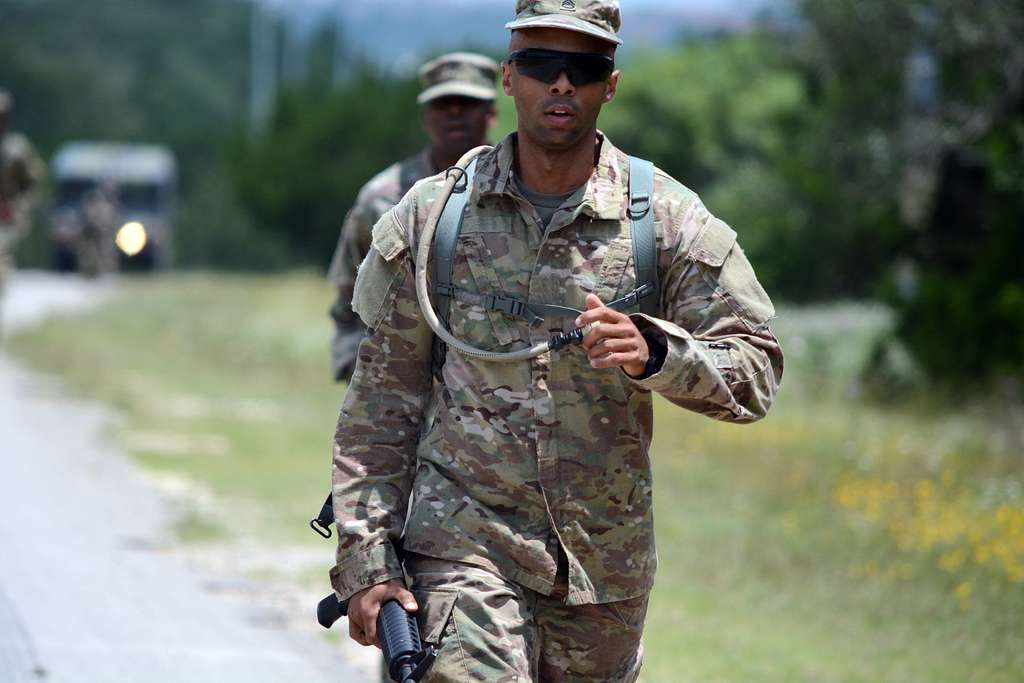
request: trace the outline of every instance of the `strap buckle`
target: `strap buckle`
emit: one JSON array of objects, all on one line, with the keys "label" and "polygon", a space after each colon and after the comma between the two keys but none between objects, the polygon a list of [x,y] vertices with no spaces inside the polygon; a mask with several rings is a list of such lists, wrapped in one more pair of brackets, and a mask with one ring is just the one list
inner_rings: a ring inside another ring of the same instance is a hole
[{"label": "strap buckle", "polygon": [[327,496],[317,517],[310,520],[310,528],[319,535],[326,539],[330,539],[332,535],[330,527],[334,520],[333,501],[333,493]]},{"label": "strap buckle", "polygon": [[332,536],[332,532],[329,526],[324,525],[318,518],[310,519],[310,528],[319,535],[326,539],[330,539]]},{"label": "strap buckle", "polygon": [[485,294],[483,300],[484,308],[502,312],[514,317],[523,317],[523,313],[526,308],[522,301],[515,299],[492,294]]},{"label": "strap buckle", "polygon": [[638,194],[630,197],[630,206],[627,212],[630,218],[635,221],[640,219],[647,215],[651,208],[651,194]]},{"label": "strap buckle", "polygon": [[654,286],[650,283],[645,283],[625,296],[606,305],[614,310],[626,309],[640,305],[640,300],[645,298],[654,292]]}]

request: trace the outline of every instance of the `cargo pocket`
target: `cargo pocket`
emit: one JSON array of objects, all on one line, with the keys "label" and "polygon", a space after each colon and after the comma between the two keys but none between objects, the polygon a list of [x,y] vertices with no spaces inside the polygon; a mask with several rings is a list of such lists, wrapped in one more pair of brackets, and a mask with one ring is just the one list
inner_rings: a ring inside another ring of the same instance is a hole
[{"label": "cargo pocket", "polygon": [[610,242],[605,253],[598,278],[595,293],[604,303],[608,303],[632,291],[635,287],[635,271],[632,265],[633,256],[631,239],[627,238],[616,238]]},{"label": "cargo pocket", "polygon": [[419,608],[416,615],[421,641],[437,648],[437,658],[430,670],[428,678],[435,676],[442,680],[466,680],[466,667],[464,655],[454,617],[455,604],[459,595],[457,591],[434,589],[421,589],[413,588],[412,591],[417,601]]},{"label": "cargo pocket", "polygon": [[736,233],[722,221],[712,217],[691,246],[689,258],[697,263],[706,282],[715,291],[715,296],[723,300],[750,331],[757,331],[765,327],[768,322],[775,317],[775,310],[767,294],[758,282],[751,266],[742,250],[736,242]]}]

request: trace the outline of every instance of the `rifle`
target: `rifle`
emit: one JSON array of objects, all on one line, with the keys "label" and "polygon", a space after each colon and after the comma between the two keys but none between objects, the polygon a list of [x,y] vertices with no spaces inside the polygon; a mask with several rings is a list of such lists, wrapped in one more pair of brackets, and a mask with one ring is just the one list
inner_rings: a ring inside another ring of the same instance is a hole
[{"label": "rifle", "polygon": [[[394,683],[418,683],[432,664],[438,653],[432,644],[423,648],[416,619],[395,600],[389,600],[382,605],[377,621],[377,628],[389,676]],[[348,602],[340,600],[332,593],[319,601],[317,608],[317,623],[329,630],[342,616],[347,616]],[[319,514],[310,521],[310,527],[321,536],[328,539],[332,536],[330,525],[334,522],[332,498],[329,494]]]}]

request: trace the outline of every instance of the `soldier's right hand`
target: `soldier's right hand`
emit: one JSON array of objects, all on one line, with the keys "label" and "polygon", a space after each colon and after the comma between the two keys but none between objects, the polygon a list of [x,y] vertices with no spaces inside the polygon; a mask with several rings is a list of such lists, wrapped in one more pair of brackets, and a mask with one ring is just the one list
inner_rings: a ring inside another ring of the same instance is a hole
[{"label": "soldier's right hand", "polygon": [[363,646],[373,645],[380,648],[377,630],[377,619],[382,605],[389,600],[396,599],[408,612],[415,612],[418,608],[415,598],[401,580],[393,579],[358,592],[349,600],[348,615],[350,637]]}]

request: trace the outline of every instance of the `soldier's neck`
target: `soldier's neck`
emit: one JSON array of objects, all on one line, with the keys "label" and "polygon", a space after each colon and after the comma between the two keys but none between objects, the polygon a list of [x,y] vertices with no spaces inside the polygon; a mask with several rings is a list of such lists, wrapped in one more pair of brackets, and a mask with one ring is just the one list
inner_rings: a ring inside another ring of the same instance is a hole
[{"label": "soldier's neck", "polygon": [[458,154],[453,156],[446,155],[445,151],[432,147],[430,151],[430,159],[433,166],[433,170],[438,173],[452,167],[458,162],[462,155]]},{"label": "soldier's neck", "polygon": [[596,165],[598,146],[596,129],[593,134],[585,136],[577,146],[564,150],[553,150],[540,147],[521,134],[516,136],[516,161],[518,178],[533,191],[545,194],[562,194],[574,191],[586,183],[590,178]]}]

